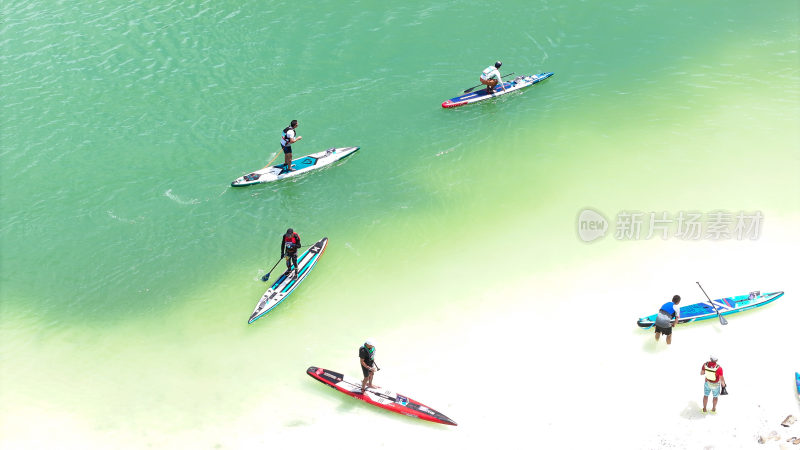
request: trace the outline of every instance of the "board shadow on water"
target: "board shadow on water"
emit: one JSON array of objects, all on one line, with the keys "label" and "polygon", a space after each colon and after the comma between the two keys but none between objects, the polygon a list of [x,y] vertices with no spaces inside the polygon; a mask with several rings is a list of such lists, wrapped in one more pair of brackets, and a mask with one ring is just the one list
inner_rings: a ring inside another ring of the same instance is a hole
[{"label": "board shadow on water", "polygon": [[439,424],[423,420],[419,420],[379,408],[375,408],[363,401],[352,397],[344,397],[340,405],[335,408],[338,413],[348,413],[360,408],[364,409],[365,413],[380,415],[382,419],[397,421],[412,426],[417,426],[440,430],[447,429],[450,427],[443,427]]}]

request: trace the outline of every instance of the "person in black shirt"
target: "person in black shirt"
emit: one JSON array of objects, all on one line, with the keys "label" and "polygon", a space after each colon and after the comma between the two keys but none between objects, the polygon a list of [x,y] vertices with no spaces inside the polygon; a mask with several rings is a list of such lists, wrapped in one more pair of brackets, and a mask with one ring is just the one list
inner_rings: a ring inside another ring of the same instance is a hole
[{"label": "person in black shirt", "polygon": [[364,393],[367,387],[374,388],[379,387],[372,384],[372,379],[376,369],[374,360],[375,352],[374,340],[371,339],[367,339],[364,344],[359,349],[360,364],[364,378],[362,381],[362,393]]},{"label": "person in black shirt", "polygon": [[297,250],[301,245],[300,237],[292,228],[288,228],[286,232],[282,237],[281,242],[281,258],[286,258],[287,272],[286,270],[287,277],[293,268],[294,268],[296,275],[298,270],[297,259]]}]

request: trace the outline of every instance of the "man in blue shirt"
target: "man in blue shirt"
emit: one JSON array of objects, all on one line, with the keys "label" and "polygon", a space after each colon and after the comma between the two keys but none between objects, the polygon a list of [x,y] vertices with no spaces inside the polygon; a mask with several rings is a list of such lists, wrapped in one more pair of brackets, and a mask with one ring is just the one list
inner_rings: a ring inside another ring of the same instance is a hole
[{"label": "man in blue shirt", "polygon": [[678,322],[680,311],[679,304],[681,299],[679,295],[674,295],[672,301],[664,304],[659,310],[655,324],[655,340],[659,341],[661,334],[665,334],[667,345],[671,344],[671,339],[672,329]]}]

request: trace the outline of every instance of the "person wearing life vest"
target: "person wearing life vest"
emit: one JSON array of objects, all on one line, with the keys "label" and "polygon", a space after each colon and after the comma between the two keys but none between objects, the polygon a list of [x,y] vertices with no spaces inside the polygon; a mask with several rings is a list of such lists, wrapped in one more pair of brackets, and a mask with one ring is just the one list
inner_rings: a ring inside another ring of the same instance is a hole
[{"label": "person wearing life vest", "polygon": [[280,173],[286,173],[292,171],[291,165],[292,161],[292,147],[290,145],[302,139],[302,136],[296,136],[296,129],[298,125],[298,120],[292,120],[289,127],[284,128],[282,134],[280,142],[285,158],[284,168]]},{"label": "person wearing life vest", "polygon": [[294,266],[295,274],[297,274],[298,269],[297,260],[297,250],[300,248],[301,244],[300,238],[298,234],[294,232],[292,228],[288,228],[286,232],[282,237],[281,244],[281,258],[286,258],[287,272],[288,275]]},{"label": "person wearing life vest", "polygon": [[671,344],[671,336],[674,325],[677,324],[680,316],[680,309],[678,306],[681,300],[680,295],[674,295],[672,301],[668,302],[661,306],[658,313],[655,324],[655,339],[658,343],[661,334],[665,334],[667,345]]},{"label": "person wearing life vest", "polygon": [[503,62],[497,61],[494,66],[490,66],[483,70],[480,76],[480,83],[487,86],[486,90],[488,94],[494,94],[494,87],[499,83],[505,92],[505,88],[501,78],[500,72],[498,70],[501,66]]},{"label": "person wearing life vest", "polygon": [[717,401],[720,394],[720,387],[724,388],[726,384],[721,366],[717,363],[718,359],[712,355],[707,362],[702,365],[700,374],[704,376],[705,380],[704,384],[703,413],[707,413],[707,403],[709,394],[713,395],[713,400],[711,414],[716,413]]},{"label": "person wearing life vest", "polygon": [[366,340],[364,344],[359,349],[360,364],[364,377],[362,381],[361,392],[365,392],[366,388],[376,388],[380,387],[372,384],[373,376],[376,370],[376,366],[374,361],[375,353],[375,349],[374,340],[370,338]]}]

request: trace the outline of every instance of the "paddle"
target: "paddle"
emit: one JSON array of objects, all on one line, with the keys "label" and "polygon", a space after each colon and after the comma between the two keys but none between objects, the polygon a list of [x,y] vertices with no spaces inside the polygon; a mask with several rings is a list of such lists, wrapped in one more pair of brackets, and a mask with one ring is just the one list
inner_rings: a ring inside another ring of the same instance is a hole
[{"label": "paddle", "polygon": [[268,281],[269,278],[271,273],[283,259],[283,257],[277,261],[273,267],[268,273],[263,276],[262,276],[261,280],[265,282]]},{"label": "paddle", "polygon": [[713,302],[707,294],[702,287],[699,282],[696,282],[703,292],[711,304],[712,307],[718,315],[721,324],[723,325],[727,325],[728,323],[726,319],[721,315],[715,306]]},{"label": "paddle", "polygon": [[[261,278],[262,281],[266,282],[269,278],[271,273],[276,267],[284,258],[285,257],[281,257],[276,263],[270,271]],[[305,246],[297,246],[296,248],[298,249],[308,247],[307,245]]]},{"label": "paddle", "polygon": [[277,158],[280,153],[281,152],[276,152],[275,156],[274,156],[262,170],[267,168],[270,167],[271,163]]},{"label": "paddle", "polygon": [[[463,91],[464,94],[469,93],[473,91],[475,89],[479,87],[483,86],[483,84],[479,84]],[[513,72],[506,75],[501,76],[501,78],[505,78],[515,74]]]}]

